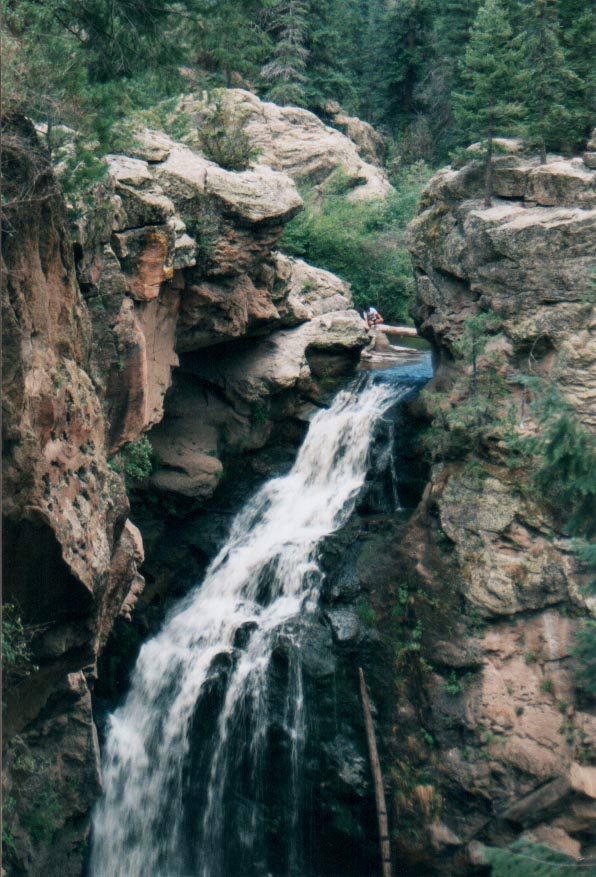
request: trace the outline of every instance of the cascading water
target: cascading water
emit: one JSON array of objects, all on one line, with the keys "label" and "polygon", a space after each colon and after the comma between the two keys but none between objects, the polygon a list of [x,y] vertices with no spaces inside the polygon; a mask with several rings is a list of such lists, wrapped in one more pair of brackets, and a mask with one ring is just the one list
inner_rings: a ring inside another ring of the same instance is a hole
[{"label": "cascading water", "polygon": [[[367,377],[356,387],[339,393],[330,409],[317,413],[291,472],[262,487],[233,522],[229,539],[211,565],[202,584],[191,592],[167,619],[160,633],[141,648],[125,704],[111,716],[103,768],[105,792],[95,812],[91,868],[92,877],[256,877],[306,875],[299,842],[300,761],[306,734],[300,642],[295,630],[300,618],[315,611],[322,575],[317,562],[318,546],[326,536],[341,527],[351,513],[366,476],[369,447],[375,426],[387,408],[410,389]],[[272,865],[264,827],[269,782],[272,776],[284,776],[285,796],[275,831],[284,838],[282,860]],[[282,709],[271,697],[272,679],[281,684],[286,692]],[[284,663],[274,660],[280,649],[289,657]]]}]

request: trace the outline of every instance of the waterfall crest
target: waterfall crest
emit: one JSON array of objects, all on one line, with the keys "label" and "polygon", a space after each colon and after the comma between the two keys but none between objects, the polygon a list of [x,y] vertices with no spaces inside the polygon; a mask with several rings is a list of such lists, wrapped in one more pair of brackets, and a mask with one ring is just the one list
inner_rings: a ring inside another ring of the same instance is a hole
[{"label": "waterfall crest", "polygon": [[[268,773],[284,771],[290,805],[281,829],[289,836],[283,875],[302,874],[297,829],[301,755],[305,733],[304,701],[299,642],[294,636],[292,620],[315,610],[321,577],[317,559],[318,543],[348,520],[366,475],[368,452],[375,425],[404,388],[366,378],[362,386],[340,392],[331,407],[316,414],[291,472],[264,485],[236,517],[227,541],[207,571],[203,583],[186,596],[166,620],[160,632],[141,648],[125,703],[111,716],[103,766],[104,794],[95,811],[91,863],[92,877],[267,877],[270,873],[262,825]],[[283,669],[286,697],[281,716],[277,716],[280,743],[272,756],[270,684],[271,674],[281,672],[272,658],[282,642],[290,656]]]}]

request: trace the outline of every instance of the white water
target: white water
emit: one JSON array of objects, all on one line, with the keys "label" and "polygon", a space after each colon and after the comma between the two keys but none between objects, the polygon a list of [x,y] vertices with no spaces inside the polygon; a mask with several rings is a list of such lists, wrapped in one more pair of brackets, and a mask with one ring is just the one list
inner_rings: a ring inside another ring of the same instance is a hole
[{"label": "white water", "polygon": [[[125,704],[111,716],[103,768],[104,794],[94,815],[91,873],[94,877],[239,877],[268,874],[262,835],[265,771],[271,771],[267,747],[271,705],[268,695],[272,654],[281,638],[291,646],[283,724],[290,751],[281,769],[289,788],[288,801],[298,801],[301,754],[305,736],[304,702],[299,642],[293,642],[291,620],[316,608],[321,575],[317,561],[317,545],[347,520],[366,476],[368,451],[375,424],[396,397],[396,385],[369,382],[360,392],[342,391],[330,409],[317,413],[291,472],[264,485],[235,519],[229,539],[211,565],[201,586],[193,590],[165,623],[160,633],[141,648]],[[284,833],[291,833],[286,874],[300,874],[296,833],[298,805],[285,822]],[[234,836],[244,859],[232,873],[224,850]],[[249,641],[234,646],[239,628]],[[242,795],[231,816],[229,798]]]}]

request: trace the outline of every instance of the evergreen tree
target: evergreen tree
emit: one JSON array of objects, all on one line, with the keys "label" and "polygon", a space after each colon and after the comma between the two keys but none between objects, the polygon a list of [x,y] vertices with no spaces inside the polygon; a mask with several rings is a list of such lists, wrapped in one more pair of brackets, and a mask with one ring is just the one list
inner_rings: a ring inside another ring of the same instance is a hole
[{"label": "evergreen tree", "polygon": [[423,77],[427,68],[428,56],[428,47],[432,22],[432,3],[427,0],[399,0],[377,19],[378,37],[380,42],[381,56],[375,86],[382,101],[382,110],[381,119],[393,125],[402,124],[413,115],[418,108],[416,104],[416,86]]},{"label": "evergreen tree", "polygon": [[480,0],[443,0],[439,3],[437,14],[433,13],[433,28],[427,48],[427,69],[418,90],[428,123],[433,145],[433,161],[443,161],[450,150],[459,145],[459,133],[453,113],[453,93],[461,89],[460,61],[469,38],[469,34],[478,10]]},{"label": "evergreen tree", "polygon": [[221,78],[220,84],[232,85],[234,73],[249,78],[256,76],[271,47],[270,41],[261,24],[264,3],[259,0],[200,0],[198,7],[199,16],[193,33],[196,38],[196,46],[190,45],[188,54],[192,58],[195,51],[194,61],[201,67]]},{"label": "evergreen tree", "polygon": [[486,144],[485,206],[490,207],[492,203],[492,161],[494,136],[505,133],[522,114],[522,106],[517,98],[519,94],[519,81],[518,72],[521,56],[519,45],[514,41],[512,32],[502,0],[486,0],[485,4],[480,8],[471,31],[470,40],[463,59],[462,74],[465,89],[454,97],[456,117],[461,123],[464,131],[475,138],[481,138]]},{"label": "evergreen tree", "polygon": [[547,147],[560,145],[561,132],[569,128],[572,116],[566,106],[571,89],[579,84],[567,62],[560,40],[560,26],[558,18],[558,0],[528,0],[525,9],[525,30],[523,37],[526,70],[524,99],[530,142],[539,146],[541,163],[545,164]]},{"label": "evergreen tree", "polygon": [[590,131],[596,123],[596,64],[593,60],[596,56],[596,8],[585,0],[560,0],[561,37],[568,64],[577,78],[573,86],[569,91],[566,98],[566,108],[571,117],[571,124],[568,131],[569,139],[568,148],[577,149],[582,147]]},{"label": "evergreen tree", "polygon": [[262,68],[261,77],[268,86],[267,96],[278,103],[303,104],[305,100],[306,66],[308,54],[306,46],[307,24],[307,8],[305,0],[278,0],[269,12],[269,30],[274,36],[273,59]]},{"label": "evergreen tree", "polygon": [[350,78],[347,60],[350,55],[350,33],[345,25],[350,24],[350,5],[344,0],[311,0],[307,22],[306,48],[308,53],[307,81],[305,89],[307,105],[319,112],[327,100],[332,99],[343,105],[354,103],[354,90]]}]

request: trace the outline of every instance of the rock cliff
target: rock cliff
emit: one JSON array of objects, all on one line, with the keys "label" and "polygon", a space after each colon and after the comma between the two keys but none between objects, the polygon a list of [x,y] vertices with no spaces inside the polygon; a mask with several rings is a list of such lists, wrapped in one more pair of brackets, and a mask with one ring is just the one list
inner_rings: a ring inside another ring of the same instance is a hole
[{"label": "rock cliff", "polygon": [[[353,308],[349,288],[339,278],[275,251],[285,223],[303,207],[281,146],[278,161],[273,144],[260,161],[243,172],[228,172],[185,143],[176,143],[161,132],[145,132],[132,155],[108,157],[108,177],[93,191],[93,202],[70,229],[60,188],[27,120],[8,118],[3,123],[3,177],[7,199],[3,218],[4,466],[4,602],[15,607],[14,644],[24,652],[7,684],[3,787],[6,805],[5,866],[9,875],[80,875],[89,828],[89,812],[100,790],[99,754],[91,700],[99,656],[119,614],[129,617],[144,583],[137,570],[145,554],[140,533],[128,518],[129,504],[123,479],[107,461],[148,432],[159,464],[147,486],[155,494],[200,504],[215,492],[222,474],[222,457],[264,446],[277,424],[307,418],[327,378],[352,371],[371,338]],[[329,129],[329,142],[310,162],[331,162],[326,174],[345,162],[357,185],[367,188],[367,167],[348,138]],[[287,121],[288,134],[324,125],[308,115]],[[371,168],[370,179],[385,180],[382,172]],[[276,113],[267,105],[268,125]]]},{"label": "rock cliff", "polygon": [[[63,199],[31,125],[24,118],[3,120],[3,166],[4,191],[2,289],[3,327],[3,526],[4,542],[3,601],[15,607],[27,634],[28,661],[6,661],[4,671],[6,713],[3,788],[8,849],[15,874],[76,873],[88,830],[85,816],[99,790],[98,745],[92,718],[90,689],[95,678],[97,656],[124,601],[142,582],[136,568],[143,556],[139,532],[127,518],[129,508],[123,481],[108,465],[105,439],[106,423],[98,395],[89,375],[91,324],[77,285]],[[18,639],[19,632],[8,616],[8,639]]]},{"label": "rock cliff", "polygon": [[[409,764],[418,792],[397,783],[396,808],[398,847],[412,861],[443,862],[441,873],[463,873],[480,860],[474,841],[503,845],[522,833],[555,847],[576,859],[594,855],[596,776],[596,709],[577,684],[572,639],[589,611],[581,586],[586,582],[564,530],[566,512],[532,490],[529,469],[510,464],[506,439],[535,432],[525,377],[542,378],[555,386],[587,428],[596,429],[596,318],[593,271],[596,260],[596,173],[580,160],[551,157],[546,165],[510,155],[495,161],[495,196],[492,208],[482,207],[482,162],[437,173],[423,195],[419,214],[410,227],[409,243],[417,276],[416,321],[435,351],[436,372],[426,398],[434,420],[433,441],[442,447],[422,502],[409,527],[402,552],[409,567],[407,579],[421,633],[424,664],[416,680],[401,678],[395,758]],[[466,404],[487,411],[474,388],[484,372],[494,384],[482,383],[482,394],[494,393],[494,407],[482,434],[473,439],[473,420],[466,421]],[[470,353],[472,325],[486,334]],[[457,434],[457,411],[468,434]],[[422,740],[416,725],[425,727]]]},{"label": "rock cliff", "polygon": [[[110,425],[109,448],[112,453],[159,423],[151,438],[161,459],[161,470],[151,479],[154,489],[204,499],[212,494],[222,469],[217,458],[223,451],[263,446],[270,429],[271,400],[286,397],[281,406],[288,417],[304,395],[318,395],[312,378],[352,368],[369,339],[362,323],[353,309],[348,287],[332,275],[275,251],[285,223],[302,208],[302,200],[291,178],[282,143],[277,140],[255,165],[242,172],[227,171],[205,158],[197,148],[173,141],[161,132],[143,130],[133,151],[136,156],[109,156],[109,179],[98,196],[98,207],[80,223],[78,274],[92,320],[94,378],[101,388]],[[329,143],[328,160],[358,173],[365,166],[349,139],[334,131],[340,145]],[[172,370],[179,366],[177,382],[167,398],[174,416],[163,419],[164,398],[172,382]],[[295,120],[287,136],[309,130]],[[229,95],[244,106],[246,93],[233,91]],[[215,367],[212,349],[225,345]],[[385,179],[380,171],[370,168],[373,178]],[[261,102],[249,95],[255,113]],[[257,341],[274,333],[273,343]],[[277,107],[262,105],[271,114]]]}]

